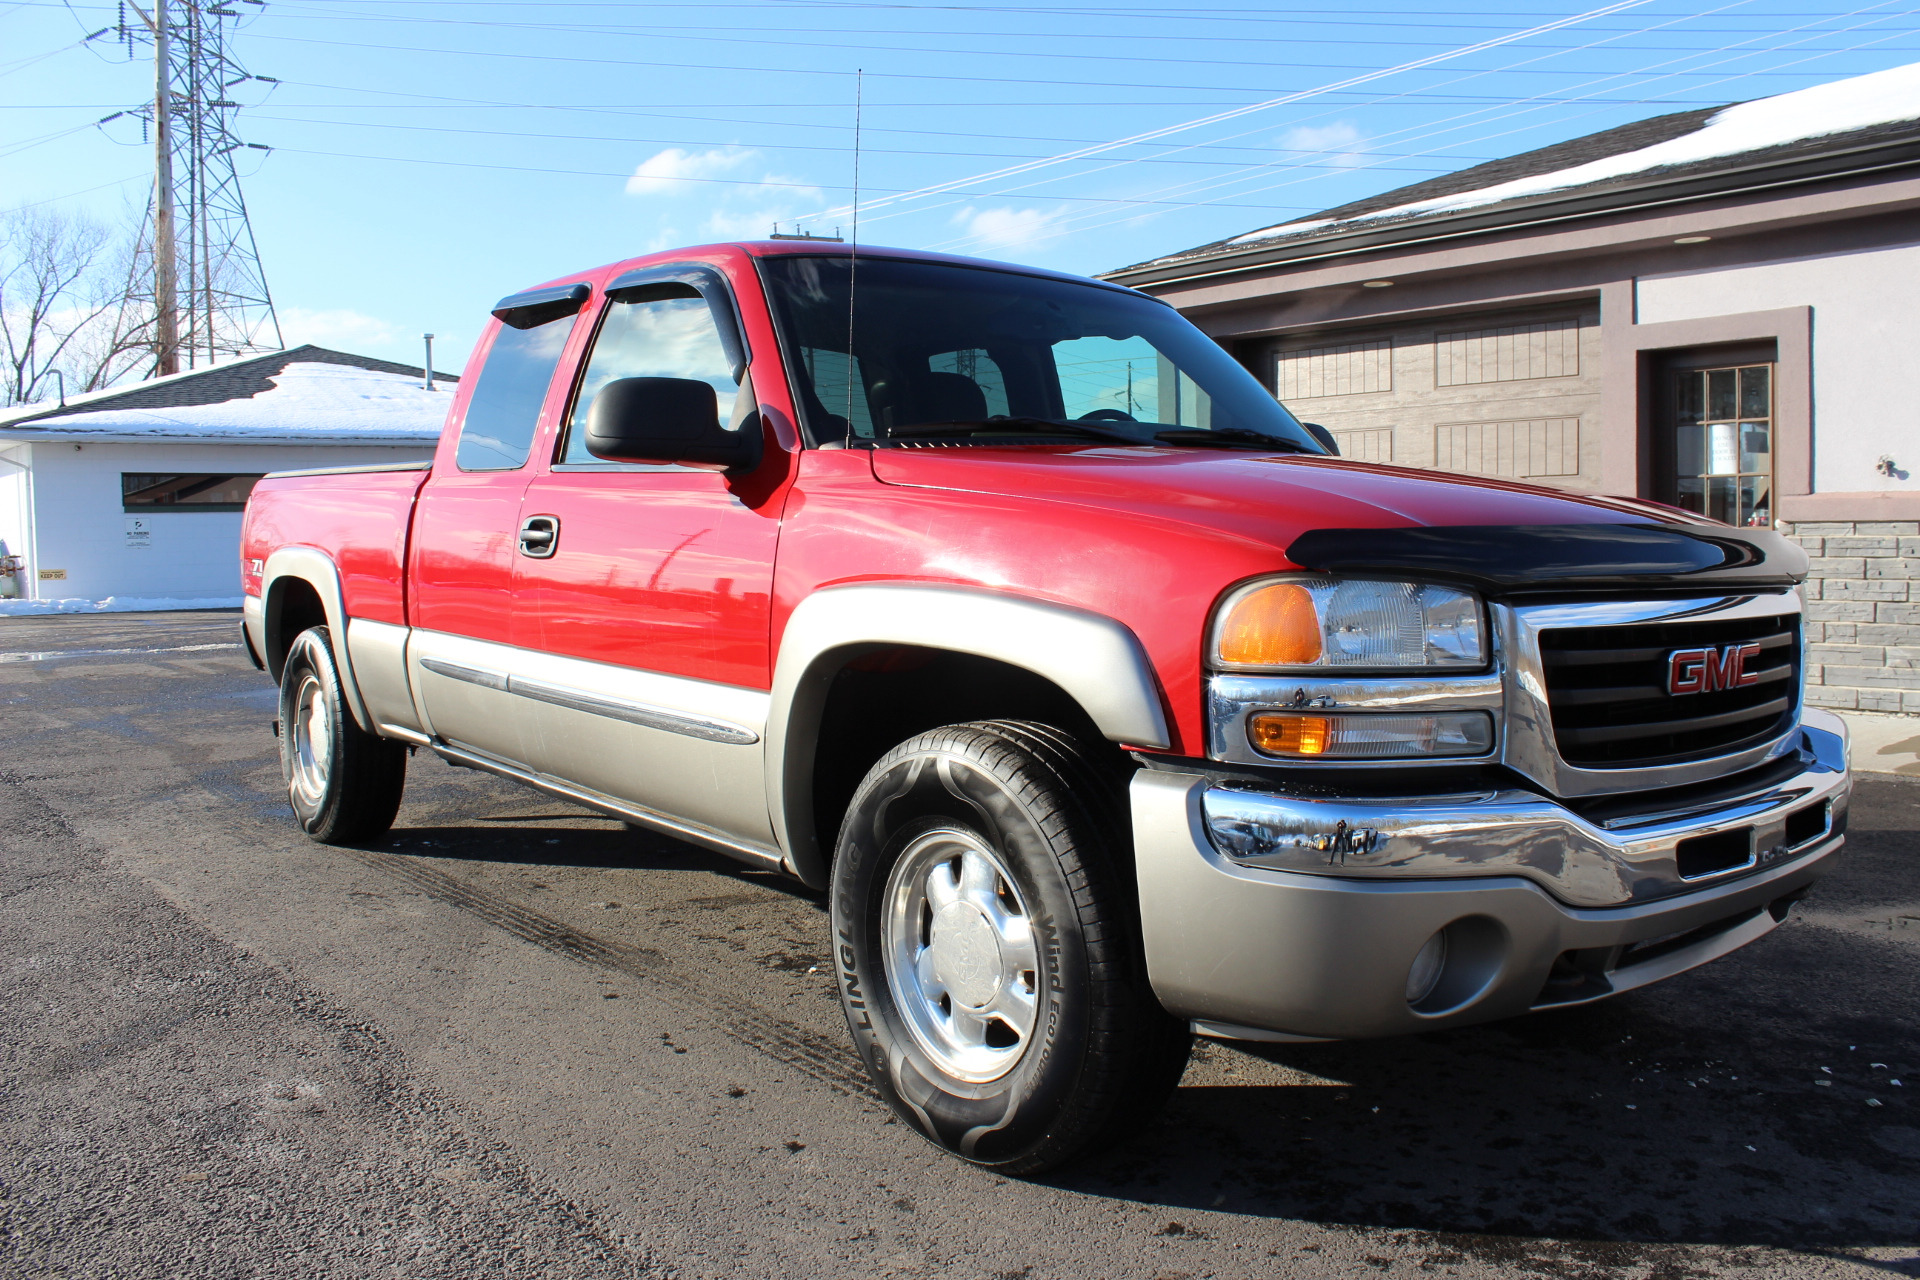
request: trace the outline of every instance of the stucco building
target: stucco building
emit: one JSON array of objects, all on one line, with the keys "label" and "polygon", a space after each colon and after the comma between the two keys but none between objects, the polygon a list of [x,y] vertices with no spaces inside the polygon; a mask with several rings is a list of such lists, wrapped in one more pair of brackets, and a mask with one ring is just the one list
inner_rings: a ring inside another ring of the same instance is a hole
[{"label": "stucco building", "polygon": [[1842,710],[1920,712],[1920,406],[1899,392],[1920,332],[1920,64],[1739,105],[1659,117],[1503,160],[1107,274],[1170,301],[1233,352],[1303,418],[1330,427],[1346,455],[1400,465],[1506,476],[1568,488],[1645,496],[1746,525],[1778,525],[1809,548],[1810,700]]},{"label": "stucco building", "polygon": [[239,534],[245,500],[255,481],[266,472],[430,458],[449,402],[453,379],[436,374],[441,390],[427,391],[421,369],[305,345],[49,404],[0,409],[0,542],[17,569],[0,571],[0,612],[54,608],[87,608],[110,600],[122,607],[240,604]]}]

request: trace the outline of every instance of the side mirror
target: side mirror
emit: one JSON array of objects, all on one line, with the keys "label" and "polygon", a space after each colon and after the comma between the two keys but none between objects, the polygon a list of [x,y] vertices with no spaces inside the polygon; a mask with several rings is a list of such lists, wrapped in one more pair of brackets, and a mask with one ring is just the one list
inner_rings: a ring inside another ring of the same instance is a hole
[{"label": "side mirror", "polygon": [[1305,430],[1315,438],[1332,456],[1339,456],[1340,452],[1336,438],[1330,430],[1321,424],[1313,423],[1301,423]]},{"label": "side mirror", "polygon": [[609,461],[677,464],[719,470],[748,470],[759,463],[763,443],[757,414],[749,414],[739,430],[729,430],[719,424],[716,392],[710,384],[696,379],[638,377],[614,380],[597,391],[587,415],[585,441],[588,453]]}]

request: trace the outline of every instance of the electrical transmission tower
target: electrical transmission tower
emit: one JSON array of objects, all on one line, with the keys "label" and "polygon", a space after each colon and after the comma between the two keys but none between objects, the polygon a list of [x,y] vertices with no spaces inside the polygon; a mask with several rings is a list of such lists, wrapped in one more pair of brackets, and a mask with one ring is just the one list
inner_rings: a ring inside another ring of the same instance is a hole
[{"label": "electrical transmission tower", "polygon": [[237,63],[227,49],[230,25],[242,15],[233,3],[261,5],[265,0],[150,0],[151,10],[127,0],[116,32],[130,54],[136,44],[152,44],[155,70],[154,100],[133,113],[147,123],[155,151],[155,185],[135,258],[130,299],[143,316],[138,342],[154,352],[153,375],[171,374],[238,354],[282,348],[283,343],[235,166],[236,152],[270,148],[242,142],[233,131],[233,116],[240,104],[228,97],[237,85],[256,79]]}]

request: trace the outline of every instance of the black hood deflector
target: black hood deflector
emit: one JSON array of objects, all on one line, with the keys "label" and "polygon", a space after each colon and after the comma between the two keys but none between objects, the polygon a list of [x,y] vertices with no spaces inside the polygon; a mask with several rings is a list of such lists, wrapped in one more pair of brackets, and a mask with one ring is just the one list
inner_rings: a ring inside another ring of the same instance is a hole
[{"label": "black hood deflector", "polygon": [[1341,575],[1388,574],[1469,586],[1490,596],[1559,595],[1609,588],[1743,590],[1788,587],[1803,581],[1810,563],[1800,547],[1774,531],[1717,526],[1639,522],[1550,525],[1441,526],[1312,530],[1302,534],[1287,548],[1287,557],[1303,569]]}]

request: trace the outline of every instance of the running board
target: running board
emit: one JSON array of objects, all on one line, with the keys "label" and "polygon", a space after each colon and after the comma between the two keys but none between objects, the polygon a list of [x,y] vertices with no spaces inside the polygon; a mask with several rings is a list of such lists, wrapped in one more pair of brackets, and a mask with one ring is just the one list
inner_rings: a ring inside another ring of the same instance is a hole
[{"label": "running board", "polygon": [[451,764],[487,772],[583,806],[729,856],[763,869],[786,871],[785,861],[776,849],[739,840],[699,824],[688,822],[550,776],[533,772],[525,767],[434,738],[428,743],[433,751]]}]

